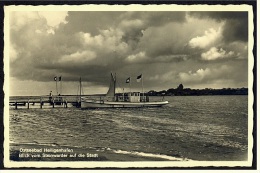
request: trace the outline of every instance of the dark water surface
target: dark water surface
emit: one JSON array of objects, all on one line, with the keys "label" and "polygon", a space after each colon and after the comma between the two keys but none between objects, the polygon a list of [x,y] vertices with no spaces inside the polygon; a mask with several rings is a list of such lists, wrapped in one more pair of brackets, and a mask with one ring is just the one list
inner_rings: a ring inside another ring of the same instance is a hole
[{"label": "dark water surface", "polygon": [[194,160],[212,161],[219,160],[247,160],[248,140],[248,96],[193,96],[179,97],[164,97],[171,103],[163,108],[107,109],[81,110],[73,107],[65,109],[65,108],[26,109],[10,110],[10,139],[11,143],[22,144],[41,144],[67,146],[85,148],[105,148],[118,153],[128,154],[133,152],[141,154],[157,155],[163,155]]}]

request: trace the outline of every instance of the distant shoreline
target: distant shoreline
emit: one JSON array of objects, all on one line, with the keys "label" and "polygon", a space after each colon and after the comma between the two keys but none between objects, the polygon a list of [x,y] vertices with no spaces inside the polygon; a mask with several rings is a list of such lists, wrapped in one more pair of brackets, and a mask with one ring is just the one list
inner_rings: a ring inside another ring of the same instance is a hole
[{"label": "distant shoreline", "polygon": [[208,88],[202,89],[198,89],[182,88],[180,85],[178,88],[174,89],[173,88],[166,90],[159,91],[159,92],[152,90],[147,93],[150,96],[193,96],[214,95],[248,95],[248,88],[232,88],[214,89]]},{"label": "distant shoreline", "polygon": [[[175,89],[171,88],[167,90],[163,90],[159,91],[151,90],[149,92],[145,92],[145,95],[152,96],[209,96],[228,95],[248,95],[248,88],[243,88],[232,88],[214,89],[209,88],[201,89],[197,89],[183,88],[185,89],[177,88]],[[11,97],[38,97],[42,96],[48,97],[48,95],[43,95],[35,96],[37,95],[33,96],[8,96]],[[105,96],[105,94],[88,94],[86,95],[80,95],[82,96]],[[78,97],[79,95],[73,95],[65,94],[67,95],[62,95],[60,96],[71,97]],[[124,93],[117,93],[117,95],[121,95]]]}]

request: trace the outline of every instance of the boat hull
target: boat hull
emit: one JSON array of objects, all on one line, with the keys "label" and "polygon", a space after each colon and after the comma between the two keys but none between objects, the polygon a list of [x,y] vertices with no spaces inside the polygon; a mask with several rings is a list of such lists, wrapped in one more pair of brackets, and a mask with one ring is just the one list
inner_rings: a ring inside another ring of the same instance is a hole
[{"label": "boat hull", "polygon": [[162,107],[164,105],[168,104],[168,101],[152,102],[120,102],[100,101],[82,101],[81,103],[81,107],[82,109],[95,108],[133,108],[150,107]]}]

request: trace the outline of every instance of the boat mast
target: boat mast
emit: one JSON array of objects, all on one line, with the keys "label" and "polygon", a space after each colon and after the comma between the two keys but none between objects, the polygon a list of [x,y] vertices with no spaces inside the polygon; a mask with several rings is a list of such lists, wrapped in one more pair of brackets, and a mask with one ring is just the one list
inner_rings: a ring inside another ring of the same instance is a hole
[{"label": "boat mast", "polygon": [[60,87],[60,93],[58,94],[62,95],[62,76],[59,77]]},{"label": "boat mast", "polygon": [[57,81],[58,80],[56,76],[55,78],[56,84],[56,92],[58,96],[58,92]]},{"label": "boat mast", "polygon": [[123,89],[123,102],[124,100],[124,87]]},{"label": "boat mast", "polygon": [[116,74],[115,72],[114,81],[114,95],[115,97],[116,89]]}]

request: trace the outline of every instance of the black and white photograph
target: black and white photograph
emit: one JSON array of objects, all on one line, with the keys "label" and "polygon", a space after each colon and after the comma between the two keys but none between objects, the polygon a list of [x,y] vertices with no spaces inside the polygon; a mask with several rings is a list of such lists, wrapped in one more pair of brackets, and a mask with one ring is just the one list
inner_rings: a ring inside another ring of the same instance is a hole
[{"label": "black and white photograph", "polygon": [[124,168],[205,167],[209,166],[218,167],[252,166],[253,152],[253,68],[254,64],[253,47],[254,43],[253,28],[253,10],[251,5],[76,5],[11,6],[4,6],[4,43],[4,70],[5,74],[4,89],[5,96],[4,133],[4,165],[9,168],[22,167],[101,168]]}]

